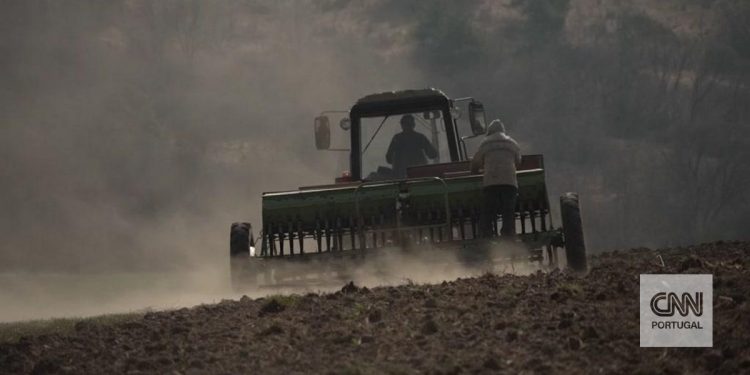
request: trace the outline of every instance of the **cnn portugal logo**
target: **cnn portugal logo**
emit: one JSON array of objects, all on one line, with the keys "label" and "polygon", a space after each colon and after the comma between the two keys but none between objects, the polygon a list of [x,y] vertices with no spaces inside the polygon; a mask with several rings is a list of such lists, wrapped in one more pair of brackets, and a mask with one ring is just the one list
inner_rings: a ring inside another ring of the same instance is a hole
[{"label": "cnn portugal logo", "polygon": [[670,317],[674,316],[676,312],[685,318],[691,311],[694,316],[703,316],[703,292],[694,293],[694,296],[689,293],[682,293],[681,298],[674,292],[667,293],[665,292],[655,293],[650,302],[650,307],[652,312],[656,315],[662,317]]},{"label": "cnn portugal logo", "polygon": [[713,274],[692,274],[688,275],[674,274],[641,274],[640,279],[640,347],[711,347],[713,343],[713,312],[712,308],[713,294]]}]

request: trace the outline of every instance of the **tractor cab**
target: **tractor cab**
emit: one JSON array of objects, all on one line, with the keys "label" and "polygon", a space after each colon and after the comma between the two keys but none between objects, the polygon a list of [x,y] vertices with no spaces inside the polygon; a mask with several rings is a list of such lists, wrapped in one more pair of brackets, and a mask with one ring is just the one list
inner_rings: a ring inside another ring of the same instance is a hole
[{"label": "tractor cab", "polygon": [[[359,99],[339,124],[342,130],[349,132],[349,174],[342,178],[338,178],[337,182],[398,180],[414,177],[443,177],[445,172],[456,173],[468,173],[468,156],[466,140],[484,134],[486,121],[482,104],[472,98],[450,99],[441,91],[434,89],[389,92],[369,95]],[[315,138],[317,148],[323,150],[343,150],[330,148],[331,129],[329,115],[337,112],[328,110],[315,119]]]}]

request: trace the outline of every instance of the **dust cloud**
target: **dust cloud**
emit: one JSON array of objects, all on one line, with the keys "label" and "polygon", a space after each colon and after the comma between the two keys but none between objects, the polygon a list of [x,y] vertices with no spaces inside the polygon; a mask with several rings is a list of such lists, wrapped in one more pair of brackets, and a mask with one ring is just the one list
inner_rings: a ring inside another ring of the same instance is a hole
[{"label": "dust cloud", "polygon": [[418,252],[412,252],[396,247],[383,249],[379,255],[364,263],[346,263],[345,272],[336,274],[324,273],[331,266],[321,261],[283,266],[285,273],[297,275],[292,279],[279,279],[257,286],[230,286],[227,267],[206,265],[202,267],[194,267],[189,271],[153,272],[119,272],[103,274],[45,273],[8,272],[0,275],[0,301],[4,302],[0,314],[0,322],[67,317],[81,317],[117,313],[172,309],[219,302],[223,299],[236,299],[244,295],[256,298],[279,294],[297,294],[334,292],[350,281],[361,287],[392,286],[410,283],[420,284],[450,281],[460,278],[473,277],[488,273],[524,275],[539,271],[546,272],[549,268],[528,260],[528,251],[521,244],[498,242],[490,246],[488,255],[492,262],[478,266],[458,257],[456,249],[420,248]]},{"label": "dust cloud", "polygon": [[[299,294],[338,291],[345,283],[352,282],[358,286],[370,287],[381,286],[393,286],[407,283],[424,284],[440,283],[460,278],[473,277],[488,273],[523,275],[538,271],[545,272],[551,269],[547,258],[542,263],[529,261],[529,250],[522,244],[510,241],[492,241],[470,251],[462,250],[455,246],[421,245],[410,248],[392,246],[368,251],[363,256],[344,257],[331,259],[324,254],[317,257],[312,257],[306,263],[291,263],[278,260],[274,263],[269,263],[263,274],[253,279],[260,285],[250,287],[246,285],[239,286],[238,291],[253,296],[262,296],[268,293],[295,293]],[[470,254],[482,254],[481,258],[466,257]],[[564,258],[558,266],[565,267]]]},{"label": "dust cloud", "polygon": [[3,287],[0,291],[0,300],[3,306],[0,310],[0,322],[67,317],[83,317],[114,313],[143,312],[153,310],[173,309],[207,303],[214,303],[226,298],[237,298],[236,294],[231,291],[225,281],[226,269],[207,267],[195,268],[200,273],[175,272],[125,272],[102,274],[44,273],[3,273],[0,278]]},{"label": "dust cloud", "polygon": [[[76,1],[63,3],[46,1],[3,2],[0,11],[2,22],[0,76],[0,207],[0,320],[100,313],[149,307],[158,308],[208,302],[227,295],[229,223],[246,220],[260,225],[260,193],[330,182],[340,171],[339,155],[316,152],[311,138],[313,118],[324,109],[347,109],[355,99],[370,92],[417,85],[419,75],[410,64],[389,61],[388,54],[376,50],[373,39],[338,31],[356,25],[342,22],[313,2],[257,2],[137,1],[106,2]],[[385,67],[389,74],[372,75]]]}]

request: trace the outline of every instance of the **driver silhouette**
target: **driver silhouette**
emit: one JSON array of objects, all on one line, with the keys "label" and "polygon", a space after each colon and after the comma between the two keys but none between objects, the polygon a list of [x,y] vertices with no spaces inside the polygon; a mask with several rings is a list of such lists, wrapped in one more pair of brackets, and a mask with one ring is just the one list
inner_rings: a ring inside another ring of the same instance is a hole
[{"label": "driver silhouette", "polygon": [[405,178],[408,167],[427,164],[427,158],[434,159],[438,157],[438,153],[426,136],[414,130],[416,125],[414,117],[409,114],[402,116],[400,121],[402,132],[395,135],[392,139],[386,154],[386,161],[393,166],[393,173],[398,178]]}]

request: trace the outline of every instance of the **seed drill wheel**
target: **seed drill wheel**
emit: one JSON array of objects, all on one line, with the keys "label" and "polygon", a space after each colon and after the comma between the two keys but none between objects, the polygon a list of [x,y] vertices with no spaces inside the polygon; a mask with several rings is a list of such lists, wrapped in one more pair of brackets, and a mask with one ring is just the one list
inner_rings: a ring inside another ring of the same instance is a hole
[{"label": "seed drill wheel", "polygon": [[254,286],[256,279],[256,275],[252,272],[250,260],[250,247],[253,243],[252,227],[250,223],[240,222],[231,224],[230,235],[230,270],[232,287],[236,290],[248,287]]},{"label": "seed drill wheel", "polygon": [[566,257],[568,266],[575,271],[584,272],[587,268],[586,251],[585,246],[578,194],[569,192],[564,194],[560,198],[561,213]]}]

